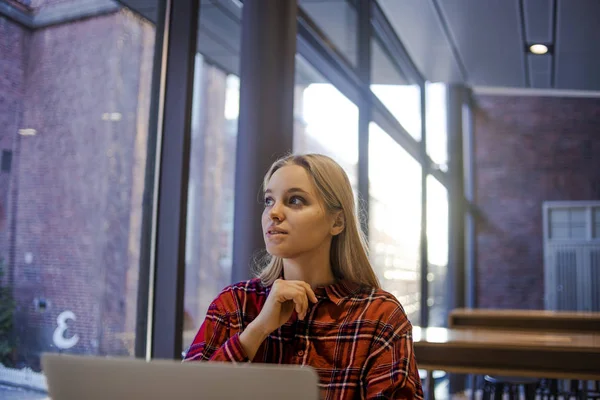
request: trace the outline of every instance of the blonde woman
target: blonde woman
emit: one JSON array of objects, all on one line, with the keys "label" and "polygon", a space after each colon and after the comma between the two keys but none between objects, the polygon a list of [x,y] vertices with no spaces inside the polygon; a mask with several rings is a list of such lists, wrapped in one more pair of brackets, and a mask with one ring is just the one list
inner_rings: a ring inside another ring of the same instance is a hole
[{"label": "blonde woman", "polygon": [[377,278],[370,264],[355,208],[353,193],[347,175],[335,161],[323,154],[290,155],[277,161],[271,166],[264,179],[264,207],[262,226],[266,249],[271,257],[257,278],[226,287],[209,307],[206,318],[185,357],[186,361],[216,361],[249,362],[309,365],[319,373],[321,397],[327,399],[384,398],[403,399],[424,398],[413,349],[412,328],[402,307],[395,297],[381,289]]}]

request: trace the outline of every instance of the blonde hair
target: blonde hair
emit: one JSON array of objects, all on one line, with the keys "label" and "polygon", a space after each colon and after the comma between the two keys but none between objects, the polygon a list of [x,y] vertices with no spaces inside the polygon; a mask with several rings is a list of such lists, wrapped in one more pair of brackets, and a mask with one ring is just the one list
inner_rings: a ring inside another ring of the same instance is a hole
[{"label": "blonde hair", "polygon": [[[360,226],[351,185],[345,171],[332,158],[319,154],[306,154],[302,155],[289,155],[274,162],[264,177],[263,192],[275,172],[284,166],[295,165],[303,167],[311,178],[327,211],[331,213],[341,211],[345,220],[344,230],[339,234],[333,237],[330,253],[330,260],[333,274],[336,279],[346,279],[359,284],[379,289],[380,284],[369,261],[366,238]],[[283,258],[267,255],[264,260],[262,269],[258,275],[264,285],[268,286],[281,276],[283,269]]]}]

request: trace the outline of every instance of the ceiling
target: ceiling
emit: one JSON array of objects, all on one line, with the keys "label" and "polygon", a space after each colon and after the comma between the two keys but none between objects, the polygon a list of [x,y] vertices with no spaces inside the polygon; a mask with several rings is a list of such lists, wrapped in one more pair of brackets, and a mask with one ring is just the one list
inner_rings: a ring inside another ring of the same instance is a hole
[{"label": "ceiling", "polygon": [[[482,86],[600,91],[600,56],[598,52],[600,40],[600,0],[426,0],[422,1],[404,0],[377,0],[381,6],[418,68],[428,80],[450,82],[464,82],[471,86]],[[553,54],[538,56],[525,53],[526,44],[543,43],[553,46]]]},{"label": "ceiling", "polygon": [[[377,0],[407,51],[424,77],[430,81],[459,82],[475,87],[491,87],[559,89],[599,91],[600,87],[600,23],[600,0]],[[199,51],[209,59],[231,72],[239,73],[241,2],[237,0],[201,0],[200,25],[198,40]],[[357,14],[348,0],[299,0],[300,6],[338,49],[351,65],[356,63],[356,50]],[[392,65],[388,56],[382,49],[375,46],[373,52],[373,83],[400,83],[406,81]],[[152,20],[156,20],[154,0],[121,0],[126,4]],[[550,44],[551,54],[540,56],[526,54],[526,45],[533,43]]]}]

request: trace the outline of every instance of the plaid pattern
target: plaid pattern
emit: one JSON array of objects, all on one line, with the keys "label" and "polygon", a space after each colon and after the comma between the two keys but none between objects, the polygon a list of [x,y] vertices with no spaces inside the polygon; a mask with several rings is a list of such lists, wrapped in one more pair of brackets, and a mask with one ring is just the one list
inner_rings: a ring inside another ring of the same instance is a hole
[{"label": "plaid pattern", "polygon": [[[423,399],[423,393],[413,350],[412,327],[402,307],[395,297],[383,290],[360,287],[352,282],[345,281],[314,291],[319,301],[311,304],[305,320],[298,320],[295,311],[287,323],[269,335],[258,350],[252,362],[265,363],[309,365],[319,374],[321,398],[330,400],[349,399]],[[186,355],[185,361],[214,361],[245,362],[249,361],[239,341],[239,334],[260,313],[271,287],[265,287],[256,279],[226,287],[210,306],[205,320]]]}]

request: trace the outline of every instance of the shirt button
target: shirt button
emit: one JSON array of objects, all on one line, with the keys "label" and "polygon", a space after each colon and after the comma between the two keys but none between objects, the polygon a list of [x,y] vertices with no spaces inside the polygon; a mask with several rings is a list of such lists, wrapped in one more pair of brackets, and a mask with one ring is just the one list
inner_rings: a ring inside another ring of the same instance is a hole
[{"label": "shirt button", "polygon": [[298,352],[297,350],[297,355],[298,357],[302,357],[304,355],[304,351],[303,350],[299,350]]}]

